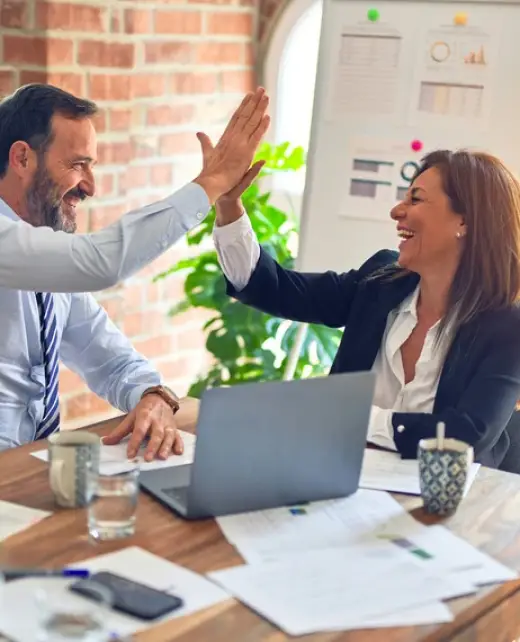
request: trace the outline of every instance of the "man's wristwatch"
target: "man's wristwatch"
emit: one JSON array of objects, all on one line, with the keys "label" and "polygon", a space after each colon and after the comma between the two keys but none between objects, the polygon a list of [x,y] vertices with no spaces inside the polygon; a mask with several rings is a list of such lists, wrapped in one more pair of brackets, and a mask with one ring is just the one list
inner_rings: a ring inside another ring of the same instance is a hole
[{"label": "man's wristwatch", "polygon": [[157,385],[146,389],[143,393],[141,398],[143,398],[149,394],[156,394],[160,396],[171,408],[174,415],[179,410],[180,406],[179,398],[177,396],[170,388],[161,385]]}]

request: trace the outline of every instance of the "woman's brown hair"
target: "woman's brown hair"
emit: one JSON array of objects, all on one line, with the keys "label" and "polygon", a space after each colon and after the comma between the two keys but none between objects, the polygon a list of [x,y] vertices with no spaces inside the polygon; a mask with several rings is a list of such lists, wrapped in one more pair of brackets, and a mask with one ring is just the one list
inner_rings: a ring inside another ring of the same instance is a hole
[{"label": "woman's brown hair", "polygon": [[463,217],[466,229],[460,262],[450,290],[448,305],[449,315],[445,322],[452,321],[455,329],[468,322],[484,311],[513,305],[520,299],[520,184],[518,180],[502,161],[490,154],[465,150],[452,151],[440,150],[429,153],[423,158],[414,178],[431,168],[435,168],[440,172],[444,190],[450,202],[452,210]]}]

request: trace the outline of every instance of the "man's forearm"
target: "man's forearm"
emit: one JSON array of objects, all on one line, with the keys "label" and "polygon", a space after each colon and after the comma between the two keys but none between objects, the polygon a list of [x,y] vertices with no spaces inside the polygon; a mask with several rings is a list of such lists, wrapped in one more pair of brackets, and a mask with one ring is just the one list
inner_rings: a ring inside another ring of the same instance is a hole
[{"label": "man's forearm", "polygon": [[166,199],[129,213],[112,225],[96,233],[79,235],[73,235],[43,227],[33,227],[23,222],[0,216],[0,286],[14,289],[53,292],[90,292],[105,289],[130,276],[162,254],[182,237],[186,232],[200,223],[208,213],[210,205],[207,195],[199,185],[190,183]]}]

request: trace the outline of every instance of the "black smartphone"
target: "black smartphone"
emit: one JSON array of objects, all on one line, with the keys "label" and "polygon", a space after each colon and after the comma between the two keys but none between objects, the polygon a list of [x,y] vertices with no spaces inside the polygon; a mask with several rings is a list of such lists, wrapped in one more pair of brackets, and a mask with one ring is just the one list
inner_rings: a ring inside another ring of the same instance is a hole
[{"label": "black smartphone", "polygon": [[183,606],[183,600],[179,597],[147,586],[127,579],[118,575],[108,572],[99,572],[94,574],[88,579],[78,581],[69,586],[70,590],[92,599],[99,600],[99,594],[95,589],[96,583],[110,590],[113,597],[113,609],[130,615],[143,620],[152,620],[167,614]]}]

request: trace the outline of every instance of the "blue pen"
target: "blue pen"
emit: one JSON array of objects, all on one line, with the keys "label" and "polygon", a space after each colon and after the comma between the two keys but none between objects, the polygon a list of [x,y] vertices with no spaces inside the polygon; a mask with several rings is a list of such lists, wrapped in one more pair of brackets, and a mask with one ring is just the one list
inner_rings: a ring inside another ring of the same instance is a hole
[{"label": "blue pen", "polygon": [[63,569],[52,569],[54,570],[44,569],[16,568],[8,568],[6,569],[0,569],[0,577],[2,574],[6,581],[27,577],[65,577],[88,578],[90,577],[90,571],[86,569],[67,568]]}]

